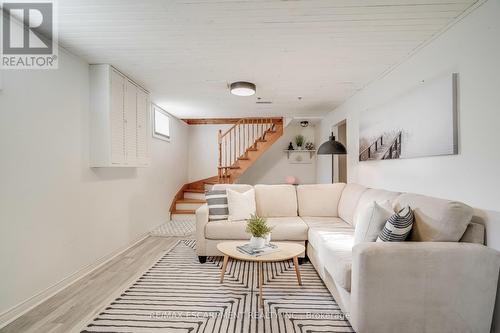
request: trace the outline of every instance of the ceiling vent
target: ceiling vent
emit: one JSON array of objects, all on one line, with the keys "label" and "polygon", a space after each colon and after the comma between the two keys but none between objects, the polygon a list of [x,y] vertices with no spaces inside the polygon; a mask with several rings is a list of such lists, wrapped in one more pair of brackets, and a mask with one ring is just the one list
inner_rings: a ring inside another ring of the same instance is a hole
[{"label": "ceiling vent", "polygon": [[256,104],[271,104],[274,102],[270,101],[256,101]]}]

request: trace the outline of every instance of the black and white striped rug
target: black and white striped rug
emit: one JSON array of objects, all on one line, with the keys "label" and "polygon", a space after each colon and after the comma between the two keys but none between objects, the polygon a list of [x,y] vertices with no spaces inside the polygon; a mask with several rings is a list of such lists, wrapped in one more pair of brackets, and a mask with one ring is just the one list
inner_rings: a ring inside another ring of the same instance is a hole
[{"label": "black and white striped rug", "polygon": [[219,283],[219,276],[222,263],[219,257],[209,258],[205,264],[199,264],[194,251],[195,241],[183,239],[116,299],[101,311],[98,315],[82,332],[211,332],[274,332],[278,333],[293,332],[354,332],[338,306],[310,263],[299,266],[302,274],[303,286],[298,286],[292,262],[266,263],[264,279],[264,312],[258,305],[257,266],[253,262],[229,261],[223,285]]}]

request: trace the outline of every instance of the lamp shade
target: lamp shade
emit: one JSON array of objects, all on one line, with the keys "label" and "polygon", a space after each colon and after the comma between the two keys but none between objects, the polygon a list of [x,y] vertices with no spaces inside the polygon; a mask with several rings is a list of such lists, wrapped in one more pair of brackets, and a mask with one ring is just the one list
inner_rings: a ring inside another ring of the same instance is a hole
[{"label": "lamp shade", "polygon": [[341,143],[335,140],[335,136],[332,134],[329,139],[329,140],[323,143],[319,148],[317,152],[317,154],[324,155],[342,155],[347,154],[347,152],[345,146]]}]

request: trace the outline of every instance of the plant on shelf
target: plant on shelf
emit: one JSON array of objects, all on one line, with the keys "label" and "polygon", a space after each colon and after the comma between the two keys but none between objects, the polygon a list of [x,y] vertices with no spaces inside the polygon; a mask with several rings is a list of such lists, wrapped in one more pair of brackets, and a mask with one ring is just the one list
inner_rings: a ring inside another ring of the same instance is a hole
[{"label": "plant on shelf", "polygon": [[295,142],[299,149],[301,149],[304,143],[305,138],[303,137],[305,136],[298,134],[295,138]]},{"label": "plant on shelf", "polygon": [[305,145],[305,149],[308,150],[314,150],[314,144],[311,142],[307,142]]},{"label": "plant on shelf", "polygon": [[250,218],[247,222],[246,232],[251,234],[252,236],[250,240],[250,246],[256,249],[263,248],[270,240],[270,235],[272,228],[267,223],[266,219],[252,214]]}]

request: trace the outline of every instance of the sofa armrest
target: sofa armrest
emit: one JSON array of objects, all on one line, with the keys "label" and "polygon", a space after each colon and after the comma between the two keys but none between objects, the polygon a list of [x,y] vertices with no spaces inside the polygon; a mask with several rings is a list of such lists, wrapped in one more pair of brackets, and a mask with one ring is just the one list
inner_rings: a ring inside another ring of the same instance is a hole
[{"label": "sofa armrest", "polygon": [[500,257],[497,251],[478,244],[446,242],[374,242],[359,244],[353,248],[353,256],[351,298],[351,321],[357,333],[371,332],[490,332],[500,265]]},{"label": "sofa armrest", "polygon": [[202,256],[206,256],[206,244],[205,231],[205,227],[208,222],[208,218],[209,214],[208,205],[204,204],[197,209],[195,213],[196,217],[196,251],[197,255]]}]

